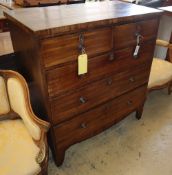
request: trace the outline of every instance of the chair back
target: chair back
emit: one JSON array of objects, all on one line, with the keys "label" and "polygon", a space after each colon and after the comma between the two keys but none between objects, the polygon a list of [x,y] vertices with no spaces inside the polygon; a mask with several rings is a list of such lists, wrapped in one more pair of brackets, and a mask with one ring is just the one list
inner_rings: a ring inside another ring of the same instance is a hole
[{"label": "chair back", "polygon": [[32,110],[30,104],[30,99],[27,85],[24,79],[21,75],[17,73],[12,71],[8,71],[6,72],[0,71],[0,98],[1,96],[0,105],[0,116],[2,115],[6,115],[9,113],[15,113],[22,118],[23,121],[26,127],[34,140],[39,140],[41,136],[41,131],[39,127],[35,122],[30,116],[32,116],[31,111],[32,113]]},{"label": "chair back", "polygon": [[6,87],[6,83],[3,77],[1,75],[0,78],[0,116],[3,115],[4,115],[10,112],[10,107],[7,94]]}]

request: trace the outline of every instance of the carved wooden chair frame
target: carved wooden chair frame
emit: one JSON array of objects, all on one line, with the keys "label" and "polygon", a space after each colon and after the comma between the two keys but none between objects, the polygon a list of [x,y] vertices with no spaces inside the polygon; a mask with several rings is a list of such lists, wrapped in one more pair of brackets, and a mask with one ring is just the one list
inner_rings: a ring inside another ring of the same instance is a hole
[{"label": "carved wooden chair frame", "polygon": [[[168,53],[168,57],[167,57],[166,61],[169,61],[172,65],[172,44],[163,40],[158,40],[160,39],[156,40],[156,45],[168,48],[168,52],[166,53]],[[172,80],[170,80],[170,81],[164,84],[157,86],[153,86],[155,87],[148,88],[148,93],[154,90],[158,90],[166,88],[168,88],[168,94],[170,95],[172,92]]]},{"label": "carved wooden chair frame", "polygon": [[[28,86],[25,80],[19,73],[9,70],[0,70],[0,77],[1,75],[4,79],[6,84],[8,78],[14,78],[18,80],[21,84],[24,91],[24,96],[26,103],[26,107],[28,110],[30,118],[33,120],[40,129],[41,133],[40,138],[39,140],[34,140],[36,139],[32,138],[34,142],[40,149],[40,151],[37,157],[36,158],[37,164],[38,162],[41,168],[41,173],[40,171],[39,175],[47,175],[48,159],[48,150],[49,152],[47,141],[47,132],[49,129],[50,125],[49,123],[38,118],[33,112],[30,101],[30,96]],[[11,110],[10,111],[9,113],[4,115],[0,115],[0,121],[8,119],[17,119],[21,118],[20,116]],[[8,90],[7,92],[7,97],[8,95]]]}]

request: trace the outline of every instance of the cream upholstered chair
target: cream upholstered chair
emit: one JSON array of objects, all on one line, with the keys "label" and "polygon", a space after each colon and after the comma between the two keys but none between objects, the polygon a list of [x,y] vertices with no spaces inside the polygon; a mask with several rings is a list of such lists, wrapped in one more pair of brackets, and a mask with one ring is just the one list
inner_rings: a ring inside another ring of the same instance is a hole
[{"label": "cream upholstered chair", "polygon": [[168,93],[170,94],[172,91],[172,44],[169,43],[165,41],[161,40],[157,40],[156,43],[156,44],[160,46],[166,47],[168,48],[169,56],[168,61],[157,58],[154,58],[152,64],[150,76],[148,86],[148,91],[156,90],[168,87]]},{"label": "cream upholstered chair", "polygon": [[0,175],[26,175],[47,174],[48,149],[47,142],[46,134],[49,128],[49,123],[43,121],[35,116],[33,113],[30,103],[29,93],[27,85],[23,77],[19,74],[13,71],[6,71],[0,70]]}]

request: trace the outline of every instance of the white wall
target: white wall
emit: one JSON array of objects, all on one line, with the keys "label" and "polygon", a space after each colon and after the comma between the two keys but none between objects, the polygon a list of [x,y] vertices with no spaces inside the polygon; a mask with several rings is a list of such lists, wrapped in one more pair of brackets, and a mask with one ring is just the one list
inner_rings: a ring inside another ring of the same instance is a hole
[{"label": "white wall", "polygon": [[[165,15],[161,17],[160,24],[158,32],[158,39],[160,39],[168,41],[170,40],[170,38],[172,30],[172,17],[168,16],[165,16]],[[154,57],[159,58],[165,59],[166,57],[167,49],[165,48],[161,48],[163,47],[156,46],[155,53],[154,52]]]}]

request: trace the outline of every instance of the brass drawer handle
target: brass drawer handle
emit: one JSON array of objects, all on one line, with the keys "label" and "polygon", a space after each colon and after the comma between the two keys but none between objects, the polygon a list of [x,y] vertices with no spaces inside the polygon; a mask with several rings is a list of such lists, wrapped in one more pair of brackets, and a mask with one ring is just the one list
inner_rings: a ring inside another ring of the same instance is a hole
[{"label": "brass drawer handle", "polygon": [[81,128],[86,129],[84,128],[88,128],[87,127],[86,123],[81,123]]},{"label": "brass drawer handle", "polygon": [[127,103],[129,106],[133,104],[134,103],[130,100],[128,100]]},{"label": "brass drawer handle", "polygon": [[130,77],[129,81],[131,82],[135,82],[135,81],[134,77]]},{"label": "brass drawer handle", "polygon": [[107,81],[107,85],[112,85],[112,78],[109,78]]},{"label": "brass drawer handle", "polygon": [[135,36],[137,40],[137,45],[140,45],[140,43],[143,39],[144,38],[143,35],[141,35],[138,31],[137,33],[136,31]]},{"label": "brass drawer handle", "polygon": [[140,35],[140,33],[139,32],[135,32],[134,36],[136,37]]},{"label": "brass drawer handle", "polygon": [[80,99],[79,99],[82,104],[86,103],[86,99],[84,97],[80,97]]},{"label": "brass drawer handle", "polygon": [[138,38],[143,39],[143,35],[140,34],[140,32],[135,32],[135,37],[140,37]]},{"label": "brass drawer handle", "polygon": [[115,58],[113,53],[111,53],[109,57],[109,61],[113,61]]}]

